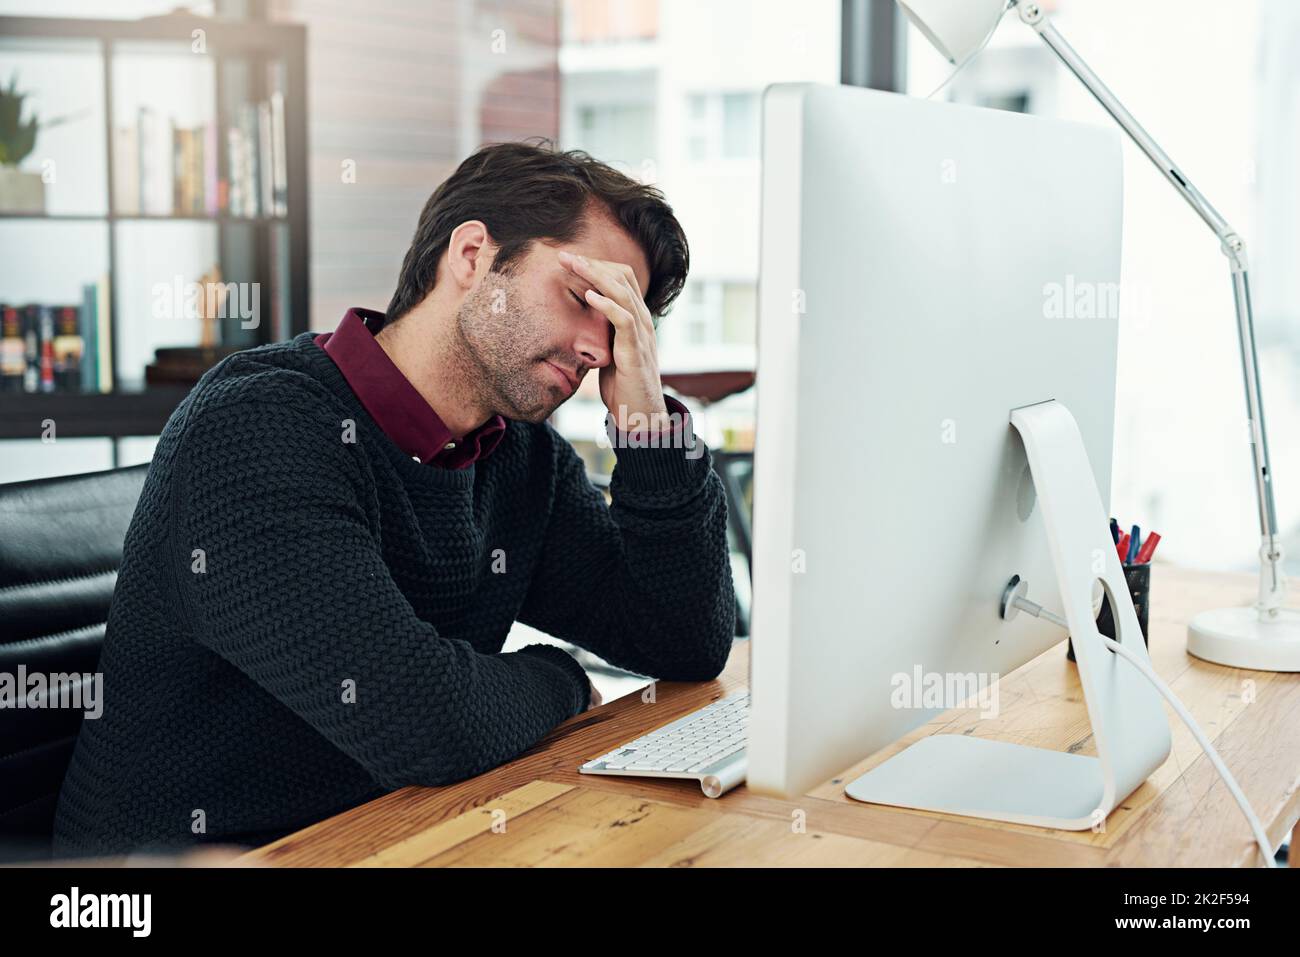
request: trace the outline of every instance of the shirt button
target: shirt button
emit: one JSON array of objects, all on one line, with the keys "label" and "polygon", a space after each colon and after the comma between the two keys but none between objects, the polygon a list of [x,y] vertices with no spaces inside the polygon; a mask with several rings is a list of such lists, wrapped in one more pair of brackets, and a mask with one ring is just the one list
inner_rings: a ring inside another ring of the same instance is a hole
[{"label": "shirt button", "polygon": [[456,442],[448,442],[444,447],[445,450],[453,450],[456,446]]},{"label": "shirt button", "polygon": [[414,461],[419,462],[421,461],[419,456],[417,455],[413,455],[412,457]]}]

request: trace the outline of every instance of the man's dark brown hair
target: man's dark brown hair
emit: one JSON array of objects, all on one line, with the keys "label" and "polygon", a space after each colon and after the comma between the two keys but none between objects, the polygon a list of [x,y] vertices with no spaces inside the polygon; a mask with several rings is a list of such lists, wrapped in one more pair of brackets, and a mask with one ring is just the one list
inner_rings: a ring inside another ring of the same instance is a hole
[{"label": "man's dark brown hair", "polygon": [[643,291],[646,305],[653,316],[660,317],[680,293],[690,265],[686,236],[659,189],[642,184],[581,151],[556,151],[546,139],[533,143],[507,143],[484,146],[470,156],[434,192],[424,207],[410,248],[404,259],[396,291],[387,309],[387,322],[396,321],[422,301],[434,287],[437,265],[455,227],[469,220],[482,220],[498,248],[492,271],[509,274],[511,264],[538,238],[567,243],[579,235],[585,224],[584,216],[592,203],[603,205],[644,251],[650,271],[649,289]]}]

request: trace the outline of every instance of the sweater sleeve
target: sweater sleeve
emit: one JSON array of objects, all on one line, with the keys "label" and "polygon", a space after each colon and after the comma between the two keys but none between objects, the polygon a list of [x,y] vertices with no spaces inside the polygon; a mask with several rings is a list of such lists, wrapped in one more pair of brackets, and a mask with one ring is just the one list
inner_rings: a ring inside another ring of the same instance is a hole
[{"label": "sweater sleeve", "polygon": [[611,481],[611,505],[587,478],[585,464],[572,447],[548,425],[556,462],[554,495],[542,553],[519,617],[522,622],[591,651],[617,667],[666,680],[700,681],[715,678],[725,666],[735,634],[735,602],[727,536],[727,506],[720,478],[713,470],[707,447],[698,439],[692,448],[615,446],[617,462]]},{"label": "sweater sleeve", "polygon": [[342,440],[342,428],[331,405],[310,409],[246,400],[203,409],[185,437],[172,525],[183,601],[196,640],[237,668],[387,787],[445,784],[472,776],[512,759],[562,721],[588,707],[589,686],[580,665],[560,649],[532,647],[511,654],[481,654],[465,641],[444,638],[415,612],[393,580],[378,546],[378,508],[360,447]]}]

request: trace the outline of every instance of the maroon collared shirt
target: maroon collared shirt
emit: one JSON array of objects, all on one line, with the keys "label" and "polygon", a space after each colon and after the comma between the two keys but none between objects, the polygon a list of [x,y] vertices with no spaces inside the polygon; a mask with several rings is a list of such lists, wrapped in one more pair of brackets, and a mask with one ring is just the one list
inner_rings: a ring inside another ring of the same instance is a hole
[{"label": "maroon collared shirt", "polygon": [[[506,420],[498,414],[459,441],[376,341],[373,335],[386,321],[383,313],[354,306],[348,310],[334,332],[318,334],[313,341],[330,356],[359,400],[383,432],[402,450],[422,463],[450,469],[465,468],[490,454],[505,435]],[[678,435],[689,412],[676,398],[665,396],[667,411],[679,413],[669,433]]]},{"label": "maroon collared shirt", "polygon": [[379,427],[400,449],[423,463],[450,469],[465,468],[491,453],[504,436],[507,421],[498,414],[459,441],[418,391],[402,373],[375,339],[371,324],[377,330],[384,321],[383,313],[361,308],[350,308],[334,332],[319,334],[313,341],[331,357],[355,394]]}]

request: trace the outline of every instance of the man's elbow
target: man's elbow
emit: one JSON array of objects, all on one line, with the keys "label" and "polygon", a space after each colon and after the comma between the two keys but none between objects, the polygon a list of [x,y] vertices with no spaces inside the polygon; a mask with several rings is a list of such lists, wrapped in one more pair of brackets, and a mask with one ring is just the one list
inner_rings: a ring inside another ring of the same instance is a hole
[{"label": "man's elbow", "polygon": [[369,767],[371,777],[389,792],[410,786],[437,787],[458,783],[480,775],[511,760],[511,756],[501,757],[486,753],[472,753],[466,750],[431,747],[416,760],[407,755],[405,760],[386,762],[384,767]]},{"label": "man's elbow", "polygon": [[717,679],[725,670],[729,657],[730,645],[725,652],[715,655],[700,663],[698,670],[694,675],[682,680],[687,680],[703,682]]},{"label": "man's elbow", "polygon": [[681,663],[664,669],[658,680],[684,682],[705,682],[714,680],[719,677],[724,670],[728,659],[728,655],[718,655]]},{"label": "man's elbow", "polygon": [[658,677],[662,680],[697,682],[711,681],[720,676],[728,663],[734,640],[735,627],[734,604],[731,614],[714,623],[701,642],[697,634],[697,643],[692,652],[669,664]]},{"label": "man's elbow", "polygon": [[737,604],[731,579],[728,574],[716,606],[718,612],[712,617],[705,646],[706,653],[702,662],[704,675],[694,680],[712,680],[718,677],[725,668],[729,660],[736,634],[736,622]]}]

